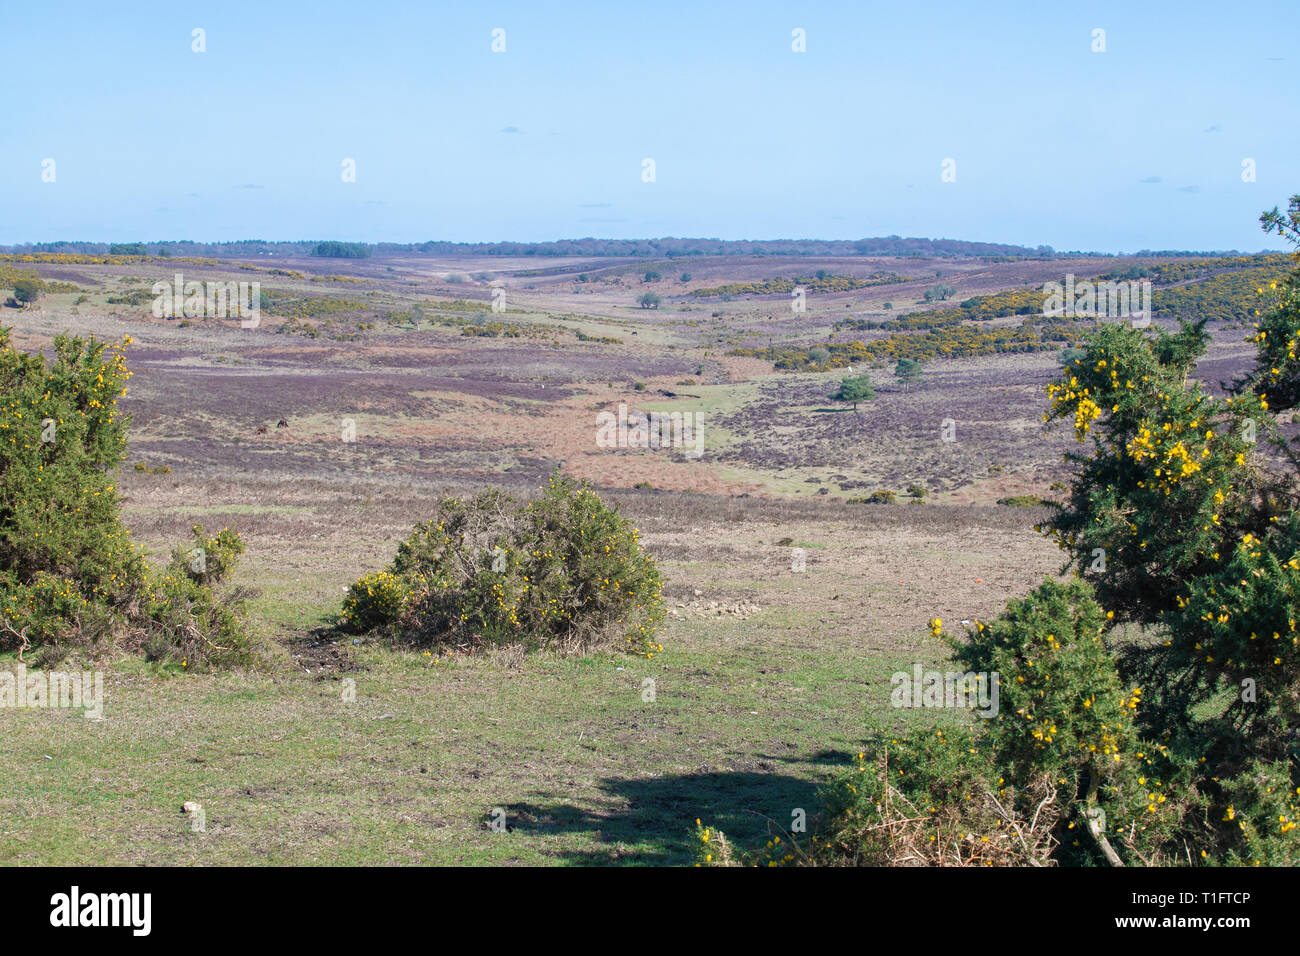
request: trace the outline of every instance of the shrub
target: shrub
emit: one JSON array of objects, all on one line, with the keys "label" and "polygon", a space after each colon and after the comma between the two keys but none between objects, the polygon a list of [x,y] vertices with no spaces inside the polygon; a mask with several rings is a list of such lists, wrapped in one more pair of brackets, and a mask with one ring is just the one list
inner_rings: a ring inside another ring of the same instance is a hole
[{"label": "shrub", "polygon": [[129,378],[123,354],[129,339],[117,346],[63,335],[55,337],[51,359],[13,349],[8,328],[0,328],[0,648],[34,646],[57,656],[74,645],[93,649],[111,638],[135,646],[166,644],[197,661],[230,662],[249,659],[248,643],[238,619],[238,601],[219,601],[208,586],[223,575],[243,545],[231,531],[195,541],[216,551],[217,569],[206,577],[191,579],[176,557],[162,574],[152,573],[121,522],[119,494],[110,472],[124,460],[128,421],[117,409]]},{"label": "shrub", "polygon": [[189,577],[196,583],[202,585],[212,585],[225,580],[233,566],[237,557],[244,552],[245,545],[240,536],[230,528],[223,528],[214,536],[206,536],[202,525],[197,524],[192,527],[193,541],[190,547],[174,549],[172,556],[173,563],[183,565]]},{"label": "shrub", "polygon": [[151,661],[178,662],[189,669],[204,666],[230,667],[253,663],[255,648],[244,622],[246,592],[237,588],[220,594],[211,586],[224,578],[244,546],[238,535],[226,528],[210,539],[203,536],[201,527],[195,525],[193,546],[174,550],[170,564],[150,576],[140,611],[131,616],[129,637]]},{"label": "shrub", "polygon": [[117,401],[125,392],[127,379],[122,346],[109,347],[103,343],[60,335],[54,340],[52,361],[12,349],[8,328],[0,328],[0,505],[0,573],[14,583],[31,583],[41,572],[75,580],[86,598],[110,598],[140,579],[143,569],[118,516],[119,496],[108,471],[123,459],[127,421],[117,412]]},{"label": "shrub", "polygon": [[474,646],[510,644],[585,653],[600,649],[622,649],[651,656],[662,648],[652,638],[664,615],[660,572],[639,543],[637,529],[584,485],[556,475],[536,500],[523,505],[496,488],[468,498],[444,498],[433,519],[416,526],[397,552],[389,570],[354,583],[344,608],[343,624],[353,630],[383,630],[396,639],[419,644],[451,643]]},{"label": "shrub", "polygon": [[151,303],[154,299],[154,295],[148,290],[142,289],[138,289],[113,296],[108,296],[105,301],[109,304],[119,304],[137,306],[145,305]]},{"label": "shrub", "polygon": [[44,572],[38,572],[29,583],[3,582],[0,586],[3,592],[3,606],[0,611],[6,633],[0,636],[0,646],[10,644],[21,651],[31,646],[43,647],[73,640],[84,616],[90,613],[93,606],[68,579]]},{"label": "shrub", "polygon": [[[808,843],[808,861],[823,864],[883,865],[1046,865],[1057,840],[1053,835],[1063,814],[1057,786],[1048,773],[1037,773],[1025,787],[1010,786],[996,774],[978,737],[961,733],[950,735],[940,730],[913,740],[902,738],[882,744],[878,758],[860,752],[853,767],[837,776],[825,789],[827,825],[823,834]],[[785,861],[792,862],[797,856],[787,852]]]},{"label": "shrub", "polygon": [[[1088,340],[1087,359],[1052,387],[1052,417],[1071,419],[1081,442],[1097,429],[1093,455],[1077,457],[1071,496],[1056,508],[1046,527],[1117,617],[1156,630],[1163,646],[1158,654],[1137,646],[1120,648],[1120,665],[1132,679],[1154,690],[1146,719],[1151,735],[1168,734],[1202,755],[1217,755],[1212,776],[1234,778],[1251,759],[1296,761],[1293,736],[1300,727],[1300,637],[1297,633],[1300,538],[1295,491],[1260,460],[1259,446],[1274,438],[1273,414],[1263,394],[1247,391],[1223,397],[1207,394],[1188,374],[1205,342],[1200,326],[1185,325],[1180,333],[1149,338],[1125,326],[1103,326]],[[1244,681],[1258,694],[1248,701]]]},{"label": "shrub", "polygon": [[410,606],[412,591],[406,580],[388,571],[379,571],[365,576],[350,586],[347,597],[343,604],[343,625],[345,629],[357,632],[365,632],[397,620],[404,615]]},{"label": "shrub", "polygon": [[1133,749],[1133,713],[1141,692],[1124,693],[1114,663],[1101,638],[1108,619],[1085,582],[1059,583],[1049,578],[1025,599],[1010,601],[1003,615],[988,624],[977,623],[968,640],[949,638],[957,661],[976,673],[1000,674],[1000,715],[990,725],[991,749],[999,761],[1021,776],[1025,770],[1046,769],[1057,771],[1095,766],[1103,773]]},{"label": "shrub", "polygon": [[1188,782],[1196,761],[1138,737],[1136,715],[1142,691],[1125,686],[1103,638],[1109,619],[1084,581],[1063,583],[1048,579],[1024,599],[1010,601],[1004,613],[988,624],[977,622],[965,637],[945,636],[940,620],[932,621],[932,634],[949,642],[957,663],[986,680],[997,679],[997,713],[970,730],[958,727],[887,740],[877,739],[823,789],[827,812],[819,831],[788,856],[793,861],[836,864],[1029,865],[1120,863],[1171,864],[1205,843],[1204,802]]}]

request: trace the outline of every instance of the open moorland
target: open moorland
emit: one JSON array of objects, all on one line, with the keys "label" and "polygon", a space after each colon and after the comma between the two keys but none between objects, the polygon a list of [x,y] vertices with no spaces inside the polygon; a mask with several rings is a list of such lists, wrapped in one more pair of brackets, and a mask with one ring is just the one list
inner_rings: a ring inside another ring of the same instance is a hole
[{"label": "open moorland", "polygon": [[[394,256],[231,260],[52,255],[0,257],[0,269],[35,272],[52,290],[29,309],[0,309],[19,349],[44,350],[62,330],[129,344],[131,440],[120,474],[126,524],[157,559],[195,523],[236,528],[248,546],[233,583],[249,588],[262,662],[236,672],[196,673],[123,655],[108,661],[104,720],[55,711],[3,713],[0,863],[689,863],[694,819],[706,818],[740,841],[779,831],[797,808],[819,813],[815,781],[856,754],[867,732],[923,720],[888,706],[891,673],[947,658],[925,621],[989,618],[1063,565],[1061,554],[1032,527],[1066,476],[1061,456],[1077,446],[1071,428],[1044,430],[1045,386],[1059,374],[1058,354],[1093,320],[1047,323],[1036,311],[889,326],[905,317],[1051,282],[1157,268],[1155,324],[1169,328],[1190,300],[1220,307],[1198,376],[1212,385],[1240,376],[1254,355],[1243,324],[1249,306],[1235,277],[1283,267],[1255,260],[784,257],[586,258]],[[341,638],[330,629],[348,584],[388,563],[398,543],[442,496],[495,485],[526,496],[556,470],[586,481],[633,520],[664,573],[668,616],[655,657],[419,653]],[[260,282],[262,309],[254,329],[233,318],[154,316],[152,286],[178,273],[187,281]],[[633,411],[697,414],[704,451],[600,447],[597,415]],[[877,394],[856,407],[829,398],[845,376],[869,373]],[[189,800],[206,808],[206,832],[194,832],[179,808]],[[900,380],[894,357],[920,357],[920,378]],[[505,833],[488,826],[497,807],[505,811]]]}]

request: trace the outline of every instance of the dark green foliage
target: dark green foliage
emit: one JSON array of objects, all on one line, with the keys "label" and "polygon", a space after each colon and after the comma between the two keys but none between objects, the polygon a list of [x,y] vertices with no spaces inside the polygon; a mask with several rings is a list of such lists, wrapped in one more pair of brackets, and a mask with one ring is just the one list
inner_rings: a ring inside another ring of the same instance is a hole
[{"label": "dark green foliage", "polygon": [[383,628],[395,639],[423,645],[452,643],[462,646],[520,644],[530,649],[547,647],[585,653],[604,648],[651,655],[661,649],[652,637],[664,615],[659,569],[638,542],[638,531],[589,489],[567,478],[555,477],[540,497],[524,506],[496,488],[467,499],[444,498],[434,518],[418,526],[399,547],[391,567],[355,582],[343,606],[343,626],[361,631]]},{"label": "dark green foliage", "polygon": [[867,401],[875,398],[875,392],[868,375],[844,378],[838,389],[828,397],[832,400],[841,402],[852,403],[855,411],[860,401]]},{"label": "dark green foliage", "polygon": [[113,296],[108,296],[105,301],[109,304],[122,304],[134,306],[139,306],[149,304],[153,301],[154,297],[150,291],[142,289],[139,289]]},{"label": "dark green foliage", "polygon": [[231,531],[196,540],[213,551],[217,566],[209,574],[192,577],[177,560],[158,574],[152,573],[119,519],[120,498],[111,472],[124,458],[128,422],[116,405],[126,390],[125,347],[63,335],[55,337],[51,360],[13,349],[8,328],[0,328],[0,648],[34,648],[57,657],[73,645],[92,651],[113,640],[163,658],[172,652],[193,665],[204,661],[225,664],[247,662],[252,653],[238,616],[238,600],[219,601],[208,585],[224,574],[243,545]]},{"label": "dark green foliage", "polygon": [[920,362],[907,358],[900,358],[896,364],[894,371],[895,376],[905,389],[911,384],[919,380],[923,372],[923,368]]},{"label": "dark green foliage", "polygon": [[225,580],[245,545],[239,535],[225,527],[209,538],[197,524],[193,529],[193,541],[174,550],[169,565],[151,575],[138,612],[131,618],[131,640],[152,660],[182,664],[190,669],[201,665],[224,667],[245,665],[253,661],[255,652],[244,622],[246,592],[236,589],[218,592],[215,586]]},{"label": "dark green foliage", "polygon": [[371,254],[370,246],[366,243],[354,242],[327,241],[317,244],[312,250],[311,255],[317,257],[344,258],[368,258]]},{"label": "dark green foliage", "polygon": [[138,559],[117,516],[119,497],[109,473],[124,457],[126,421],[117,411],[117,401],[124,393],[128,376],[123,357],[124,347],[60,335],[54,340],[52,362],[13,349],[9,329],[0,327],[0,505],[0,573],[13,583],[28,582],[41,573],[71,577],[89,599],[115,595],[139,575]]},{"label": "dark green foliage", "polygon": [[14,299],[21,305],[26,305],[36,302],[47,289],[46,284],[38,278],[23,277],[15,280],[13,284],[13,291]]}]

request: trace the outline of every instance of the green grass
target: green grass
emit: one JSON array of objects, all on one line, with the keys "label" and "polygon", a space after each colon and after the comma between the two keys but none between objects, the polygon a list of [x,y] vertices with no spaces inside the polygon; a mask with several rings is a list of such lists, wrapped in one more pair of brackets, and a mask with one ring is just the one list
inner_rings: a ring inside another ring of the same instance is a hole
[{"label": "green grass", "polygon": [[[0,864],[687,864],[697,816],[744,844],[764,837],[770,822],[787,827],[796,808],[818,814],[817,781],[858,751],[868,721],[887,726],[913,715],[888,709],[888,674],[911,665],[901,652],[828,654],[833,638],[812,613],[782,607],[748,619],[671,620],[662,637],[666,652],[649,660],[625,655],[446,658],[344,640],[336,645],[344,667],[322,666],[310,635],[336,608],[290,599],[291,571],[275,575],[255,564],[247,573],[264,585],[253,610],[288,642],[267,670],[233,674],[168,672],[126,655],[108,661],[103,721],[64,711],[1,711],[0,761],[7,783],[0,797]],[[206,832],[195,833],[180,806],[197,801],[206,813]],[[508,830],[496,833],[487,826],[494,808],[504,808]],[[355,680],[355,702],[344,701],[344,679]],[[646,678],[655,680],[655,701],[642,700]]]},{"label": "green grass", "polygon": [[[339,675],[183,675],[168,680],[123,660],[109,673],[103,722],[60,711],[7,712],[0,752],[9,771],[1,805],[0,864],[291,864],[688,862],[687,837],[696,817],[706,818],[742,839],[763,834],[766,816],[787,823],[795,806],[816,813],[815,779],[843,756],[826,747],[853,748],[859,724],[842,700],[866,675],[811,652],[784,651],[760,681],[755,666],[768,657],[752,645],[718,649],[680,625],[667,638],[673,649],[651,660],[611,656],[577,659],[534,657],[515,667],[485,659],[442,661],[376,648],[357,648],[356,703],[344,703]],[[180,806],[189,799],[205,807],[206,833],[192,833]],[[505,808],[508,832],[493,832],[485,824],[495,807]],[[655,679],[656,701],[642,701],[643,679]]]}]

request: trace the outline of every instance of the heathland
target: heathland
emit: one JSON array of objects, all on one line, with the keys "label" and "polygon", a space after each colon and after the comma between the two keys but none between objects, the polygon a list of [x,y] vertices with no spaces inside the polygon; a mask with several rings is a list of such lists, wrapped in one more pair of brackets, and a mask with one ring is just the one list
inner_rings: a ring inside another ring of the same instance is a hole
[{"label": "heathland", "polygon": [[[1286,257],[816,256],[510,256],[380,251],[363,259],[292,255],[220,258],[76,253],[0,256],[0,290],[37,276],[45,290],[26,306],[0,309],[17,350],[48,352],[59,332],[121,342],[132,379],[120,406],[131,418],[126,459],[116,473],[124,523],[159,565],[194,524],[236,530],[246,546],[231,583],[249,589],[248,618],[260,650],[253,665],[194,672],[187,663],[116,652],[94,662],[108,673],[103,720],[52,710],[0,711],[0,863],[682,863],[694,861],[697,817],[742,844],[763,840],[796,811],[823,812],[817,782],[853,763],[868,734],[929,727],[933,714],[891,708],[891,674],[946,664],[950,651],[925,622],[993,619],[1067,560],[1035,527],[1066,489],[1073,430],[1044,427],[1048,387],[1098,320],[1094,315],[1042,315],[1044,284],[1149,280],[1157,329],[1207,317],[1209,340],[1193,374],[1214,395],[1253,366],[1255,294],[1293,267]],[[387,565],[413,525],[431,518],[440,499],[496,486],[526,498],[557,472],[586,482],[631,521],[662,571],[667,616],[653,656],[402,648],[336,630],[347,586]],[[258,283],[257,321],[156,309],[156,286],[181,274],[183,283]],[[596,441],[600,414],[692,414],[704,447],[615,447]],[[844,380],[867,375],[874,394],[864,401],[832,399]],[[180,809],[188,800],[204,807],[201,832]]]}]

